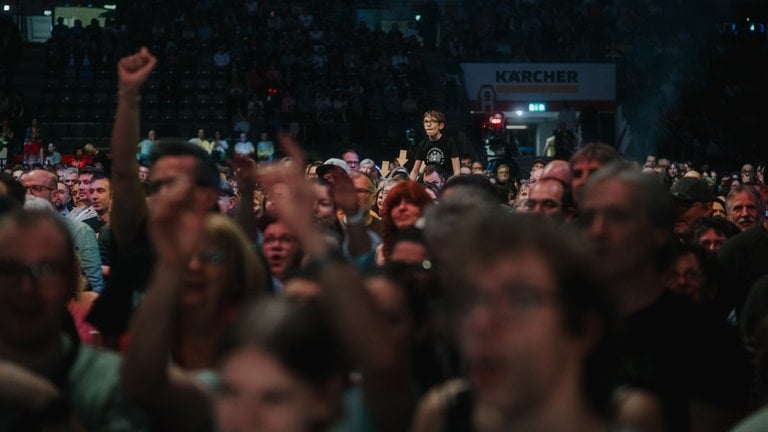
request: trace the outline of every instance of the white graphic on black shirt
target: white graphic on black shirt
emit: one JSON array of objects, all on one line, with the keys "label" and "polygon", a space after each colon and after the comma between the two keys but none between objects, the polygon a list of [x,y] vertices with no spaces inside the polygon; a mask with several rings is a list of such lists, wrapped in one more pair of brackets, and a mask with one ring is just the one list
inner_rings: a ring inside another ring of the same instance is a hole
[{"label": "white graphic on black shirt", "polygon": [[428,150],[426,156],[426,160],[427,164],[432,164],[443,165],[445,160],[445,155],[442,149],[438,147],[433,147]]}]

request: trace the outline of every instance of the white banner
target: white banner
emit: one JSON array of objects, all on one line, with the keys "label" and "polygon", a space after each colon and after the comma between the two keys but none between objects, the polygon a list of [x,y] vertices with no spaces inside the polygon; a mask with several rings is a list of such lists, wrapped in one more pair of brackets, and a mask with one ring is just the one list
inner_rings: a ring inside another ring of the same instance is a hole
[{"label": "white banner", "polygon": [[604,63],[462,63],[468,99],[478,108],[484,111],[493,111],[484,109],[488,105],[492,106],[495,101],[538,101],[545,102],[550,100],[567,101],[615,101],[616,94],[615,73],[615,65]]}]

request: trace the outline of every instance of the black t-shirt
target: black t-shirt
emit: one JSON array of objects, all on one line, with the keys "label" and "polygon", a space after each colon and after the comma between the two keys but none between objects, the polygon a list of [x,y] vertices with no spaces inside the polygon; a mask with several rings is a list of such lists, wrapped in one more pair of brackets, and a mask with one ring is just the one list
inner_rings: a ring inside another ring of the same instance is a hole
[{"label": "black t-shirt", "polygon": [[415,159],[423,161],[426,166],[433,165],[439,166],[446,177],[453,175],[453,169],[451,159],[458,156],[456,149],[455,143],[447,138],[444,133],[439,140],[434,142],[426,138],[419,143],[415,155]]},{"label": "black t-shirt", "polygon": [[753,283],[763,275],[768,274],[768,231],[761,223],[727,240],[719,251],[718,256],[725,275],[725,282],[720,296],[727,305],[735,307],[737,317],[741,317],[743,307]]},{"label": "black t-shirt", "polygon": [[634,386],[651,390],[661,397],[671,430],[688,430],[688,401],[702,402],[725,408],[745,408],[748,402],[752,370],[747,354],[735,329],[713,318],[704,311],[684,298],[665,292],[656,301],[625,319],[619,333],[619,340],[621,352],[618,384]]},{"label": "black t-shirt", "polygon": [[143,294],[154,266],[155,255],[149,239],[147,221],[143,220],[135,237],[129,245],[118,245],[114,236],[110,233],[106,247],[111,267],[110,275],[105,278],[105,288],[91,309],[86,319],[90,323],[97,327],[102,334],[109,336],[120,336],[127,330],[137,296]]}]

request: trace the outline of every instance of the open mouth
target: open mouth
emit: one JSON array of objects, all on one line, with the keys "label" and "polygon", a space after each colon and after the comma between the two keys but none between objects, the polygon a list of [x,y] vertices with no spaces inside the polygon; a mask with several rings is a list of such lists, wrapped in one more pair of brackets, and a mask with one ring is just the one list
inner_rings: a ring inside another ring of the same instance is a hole
[{"label": "open mouth", "polygon": [[469,360],[468,367],[470,377],[473,383],[479,387],[488,387],[493,386],[500,381],[500,377],[503,371],[502,364],[499,360],[489,356],[479,356]]},{"label": "open mouth", "polygon": [[282,255],[275,254],[271,254],[267,256],[267,261],[270,267],[273,267],[282,265],[286,258]]},{"label": "open mouth", "polygon": [[207,286],[204,282],[200,281],[186,281],[183,283],[183,287],[184,291],[199,292],[205,291],[205,290]]}]

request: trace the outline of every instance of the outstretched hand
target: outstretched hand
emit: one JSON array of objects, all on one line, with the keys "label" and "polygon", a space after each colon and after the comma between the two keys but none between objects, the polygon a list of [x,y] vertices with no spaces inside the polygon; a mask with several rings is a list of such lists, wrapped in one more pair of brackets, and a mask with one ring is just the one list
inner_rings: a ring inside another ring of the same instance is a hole
[{"label": "outstretched hand", "polygon": [[121,58],[117,65],[119,84],[120,88],[126,90],[138,90],[146,81],[157,63],[157,59],[149,51],[146,47],[142,47],[137,53]]},{"label": "outstretched hand", "polygon": [[312,214],[314,203],[314,192],[303,175],[304,155],[297,142],[289,134],[283,134],[278,138],[289,160],[268,166],[258,171],[258,179],[268,192],[270,201],[274,204],[277,217],[285,223],[290,225],[292,229],[304,229],[306,223],[312,223]]},{"label": "outstretched hand", "polygon": [[252,158],[244,155],[237,154],[232,158],[226,161],[235,174],[239,188],[255,188],[256,184],[257,184],[258,170],[256,163]]},{"label": "outstretched hand", "polygon": [[342,210],[345,214],[350,215],[357,213],[359,210],[355,187],[350,176],[341,168],[328,170],[323,179],[332,185],[333,195],[336,207]]},{"label": "outstretched hand", "polygon": [[259,180],[269,194],[269,199],[273,202],[277,218],[287,225],[299,239],[305,251],[310,254],[321,255],[325,252],[327,245],[322,234],[314,222],[313,211],[315,197],[313,189],[304,176],[305,156],[298,143],[288,134],[282,134],[279,138],[280,144],[290,161],[276,164],[265,168],[259,171]]}]

